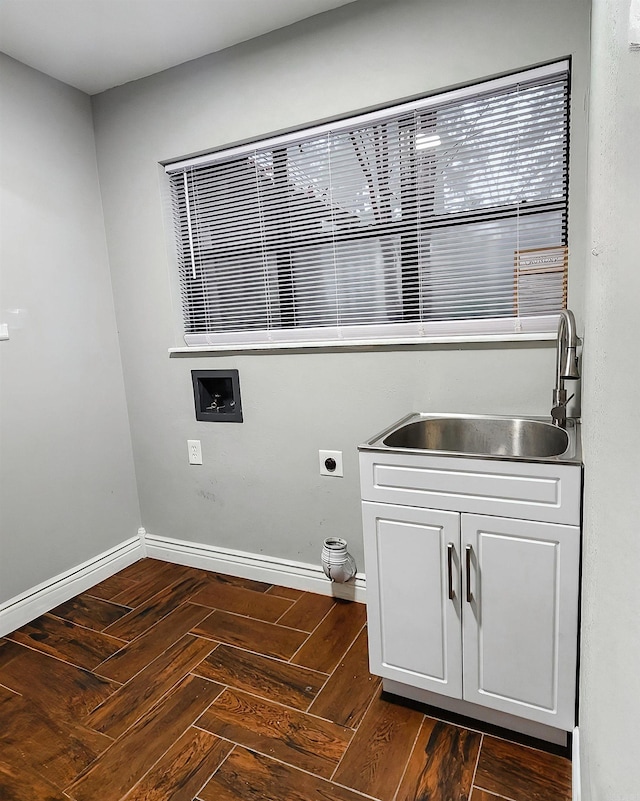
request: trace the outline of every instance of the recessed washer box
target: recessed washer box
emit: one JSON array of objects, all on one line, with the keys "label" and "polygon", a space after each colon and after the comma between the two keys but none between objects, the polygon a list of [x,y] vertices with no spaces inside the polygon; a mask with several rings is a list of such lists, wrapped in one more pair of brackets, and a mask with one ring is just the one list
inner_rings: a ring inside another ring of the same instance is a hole
[{"label": "recessed washer box", "polygon": [[243,422],[238,370],[191,370],[196,414],[196,419],[200,421],[217,422]]}]

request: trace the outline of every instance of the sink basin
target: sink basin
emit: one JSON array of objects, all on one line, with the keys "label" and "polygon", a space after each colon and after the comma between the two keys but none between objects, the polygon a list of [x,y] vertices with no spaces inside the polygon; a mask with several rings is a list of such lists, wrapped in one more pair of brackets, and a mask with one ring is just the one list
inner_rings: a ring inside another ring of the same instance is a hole
[{"label": "sink basin", "polygon": [[468,415],[449,415],[413,414],[404,418],[366,444],[363,448],[401,449],[493,458],[535,460],[576,461],[576,427],[574,421],[569,421],[567,430],[560,428],[545,420],[533,418]]}]

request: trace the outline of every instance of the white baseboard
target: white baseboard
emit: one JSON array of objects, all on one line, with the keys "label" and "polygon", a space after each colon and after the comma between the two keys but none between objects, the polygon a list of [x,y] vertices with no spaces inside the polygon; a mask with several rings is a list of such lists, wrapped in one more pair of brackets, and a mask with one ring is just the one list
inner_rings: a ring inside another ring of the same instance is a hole
[{"label": "white baseboard", "polygon": [[0,606],[0,636],[4,636],[121,570],[143,557],[145,552],[142,530],[135,536],[95,557],[11,599]]},{"label": "white baseboard", "polygon": [[579,727],[576,726],[573,730],[572,747],[572,801],[581,801],[582,796],[581,791],[581,776],[580,753],[580,746]]},{"label": "white baseboard", "polygon": [[349,582],[342,584],[331,582],[325,575],[320,565],[305,563],[277,558],[260,554],[250,553],[153,535],[145,532],[144,538],[145,550],[148,557],[183,565],[312,592],[362,602],[366,601],[366,584],[364,574],[359,573]]},{"label": "white baseboard", "polygon": [[148,534],[143,527],[136,536],[0,605],[0,636],[4,636],[146,556],[156,559],[317,593],[362,602],[366,600],[365,574],[359,573],[349,583],[341,584],[332,582],[324,575],[321,566],[168,538]]}]

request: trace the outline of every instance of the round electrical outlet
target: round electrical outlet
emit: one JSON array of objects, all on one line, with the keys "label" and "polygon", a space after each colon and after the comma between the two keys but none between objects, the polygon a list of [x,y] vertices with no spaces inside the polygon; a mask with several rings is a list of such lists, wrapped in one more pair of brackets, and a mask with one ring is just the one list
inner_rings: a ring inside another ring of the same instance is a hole
[{"label": "round electrical outlet", "polygon": [[319,463],[320,475],[335,477],[343,477],[342,451],[334,450],[319,450]]}]

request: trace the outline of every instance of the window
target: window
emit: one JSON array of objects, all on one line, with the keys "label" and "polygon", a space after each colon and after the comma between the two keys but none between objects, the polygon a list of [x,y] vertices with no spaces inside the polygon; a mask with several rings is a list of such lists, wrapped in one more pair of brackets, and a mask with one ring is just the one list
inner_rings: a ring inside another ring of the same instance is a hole
[{"label": "window", "polygon": [[516,332],[546,333],[556,329],[556,312],[566,305],[566,278],[568,146],[568,63],[563,62],[344,120],[167,165],[177,239],[177,259],[187,345],[243,345],[409,341],[425,337],[506,334]]}]

